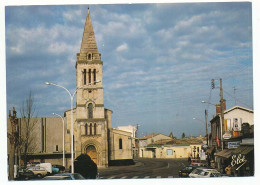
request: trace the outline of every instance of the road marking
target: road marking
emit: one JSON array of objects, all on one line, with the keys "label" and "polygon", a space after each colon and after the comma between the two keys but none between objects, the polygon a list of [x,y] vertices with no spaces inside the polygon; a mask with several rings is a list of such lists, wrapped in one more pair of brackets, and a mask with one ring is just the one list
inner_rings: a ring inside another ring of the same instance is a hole
[{"label": "road marking", "polygon": [[123,177],[120,178],[123,179],[127,178],[127,176],[123,176]]},{"label": "road marking", "polygon": [[131,179],[136,179],[140,176],[135,176]]},{"label": "road marking", "polygon": [[161,178],[161,176],[157,176],[156,178]]},{"label": "road marking", "polygon": [[150,178],[150,176],[145,176],[144,179]]},{"label": "road marking", "polygon": [[117,176],[112,176],[107,179],[112,179],[116,177]]},{"label": "road marking", "polygon": [[170,166],[169,162],[167,168],[171,167]]}]

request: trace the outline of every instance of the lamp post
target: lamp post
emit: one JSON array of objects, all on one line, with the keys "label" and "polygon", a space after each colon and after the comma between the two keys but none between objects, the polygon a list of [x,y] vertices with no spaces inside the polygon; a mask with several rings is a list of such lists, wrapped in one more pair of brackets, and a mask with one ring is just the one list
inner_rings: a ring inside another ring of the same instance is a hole
[{"label": "lamp post", "polygon": [[[88,85],[84,85],[76,89],[73,94],[66,88],[60,85],[49,82],[45,82],[46,85],[52,85],[63,89],[68,93],[70,97],[71,107],[71,173],[74,173],[74,150],[73,133],[73,99],[77,91],[78,90]],[[98,83],[102,81],[99,81],[101,80],[97,81],[87,84],[89,85],[93,83]]]},{"label": "lamp post", "polygon": [[138,129],[140,126],[140,124],[136,124],[135,138],[135,147],[137,148],[136,155],[138,158],[139,156],[139,142],[138,133]]},{"label": "lamp post", "polygon": [[56,113],[53,113],[53,115],[55,115],[61,118],[63,123],[63,166],[65,166],[65,147],[64,144],[65,146],[65,142],[64,138],[65,140],[64,135],[64,121],[63,117]]}]

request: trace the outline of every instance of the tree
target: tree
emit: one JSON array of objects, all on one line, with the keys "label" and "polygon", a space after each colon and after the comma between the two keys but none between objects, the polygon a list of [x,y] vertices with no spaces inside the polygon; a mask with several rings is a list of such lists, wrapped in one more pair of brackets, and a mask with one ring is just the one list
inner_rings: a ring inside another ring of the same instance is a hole
[{"label": "tree", "polygon": [[78,156],[74,162],[75,169],[75,173],[80,173],[84,178],[89,179],[95,179],[97,175],[97,166],[93,160],[86,154],[80,154],[82,155]]},{"label": "tree", "polygon": [[9,111],[9,118],[11,126],[11,134],[9,131],[7,134],[9,139],[10,147],[8,160],[9,168],[9,180],[14,180],[14,163],[15,153],[18,142],[18,130],[17,128],[18,120],[16,116],[16,112],[14,106],[13,109],[13,115],[12,117],[10,109]]},{"label": "tree", "polygon": [[35,137],[36,136],[34,132],[35,127],[37,122],[37,119],[34,118],[35,111],[34,98],[31,91],[30,90],[29,95],[26,99],[26,101],[22,103],[22,106],[20,111],[21,113],[21,128],[20,128],[22,132],[20,138],[20,149],[22,156],[23,162],[24,160],[24,165],[26,165],[28,159],[27,158],[28,152],[34,152],[35,148],[36,148]]},{"label": "tree", "polygon": [[171,139],[176,139],[176,137],[172,135],[174,134],[171,132],[170,131],[169,137],[173,138]]},{"label": "tree", "polygon": [[182,139],[185,138],[185,133],[183,131],[182,135]]}]

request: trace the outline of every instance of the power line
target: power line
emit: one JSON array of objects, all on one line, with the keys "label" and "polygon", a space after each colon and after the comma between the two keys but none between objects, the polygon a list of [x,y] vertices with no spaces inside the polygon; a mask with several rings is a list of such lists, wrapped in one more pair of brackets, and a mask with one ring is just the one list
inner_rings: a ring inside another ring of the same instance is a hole
[{"label": "power line", "polygon": [[226,94],[230,96],[240,103],[247,106],[248,107],[252,109],[252,107],[245,103],[239,100],[235,97],[229,93],[227,91],[223,90]]}]

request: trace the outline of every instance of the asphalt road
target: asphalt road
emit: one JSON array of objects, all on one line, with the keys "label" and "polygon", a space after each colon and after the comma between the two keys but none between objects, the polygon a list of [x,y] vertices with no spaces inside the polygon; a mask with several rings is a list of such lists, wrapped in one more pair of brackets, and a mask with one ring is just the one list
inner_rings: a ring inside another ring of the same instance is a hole
[{"label": "asphalt road", "polygon": [[140,158],[135,160],[136,164],[135,165],[127,166],[116,166],[105,168],[99,169],[99,173],[100,179],[133,179],[160,178],[178,178],[178,171],[188,164],[187,159],[144,159]]}]

